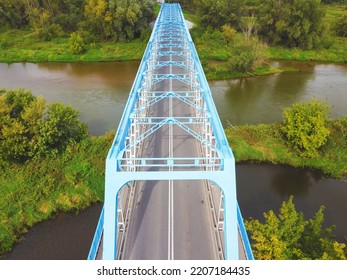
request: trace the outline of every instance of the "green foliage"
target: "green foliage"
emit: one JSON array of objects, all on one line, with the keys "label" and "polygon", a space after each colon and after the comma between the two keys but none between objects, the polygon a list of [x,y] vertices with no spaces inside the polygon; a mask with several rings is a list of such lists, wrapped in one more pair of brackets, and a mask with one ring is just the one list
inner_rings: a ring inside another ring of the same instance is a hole
[{"label": "green foliage", "polygon": [[0,188],[1,192],[0,201],[0,257],[5,252],[11,250],[12,246],[21,239],[22,234],[36,223],[53,216],[60,211],[79,211],[98,201],[102,201],[104,194],[104,176],[105,164],[104,159],[114,136],[114,134],[109,133],[103,136],[87,138],[78,143],[70,143],[67,147],[64,152],[54,157],[32,159],[24,164],[10,163],[2,172],[0,179]]},{"label": "green foliage", "polygon": [[231,71],[236,70],[242,72],[250,72],[254,71],[257,67],[261,66],[266,61],[267,57],[267,45],[261,42],[257,38],[253,38],[247,42],[243,40],[240,42],[234,44],[231,48],[231,52],[229,60],[229,66]]},{"label": "green foliage", "polygon": [[337,36],[343,37],[347,37],[347,16],[345,15],[336,23],[335,28],[334,27]]},{"label": "green foliage", "polygon": [[24,26],[28,24],[28,21],[26,15],[25,3],[21,0],[0,0],[0,26],[9,26],[12,28],[19,28]]},{"label": "green foliage", "polygon": [[260,10],[259,27],[260,27],[259,34],[271,44],[277,44],[289,47],[297,47],[305,49],[311,49],[318,46],[323,36],[324,28],[322,20],[324,16],[324,10],[321,5],[319,0],[265,0]]},{"label": "green foliage", "polygon": [[201,18],[201,25],[205,27],[219,28],[226,24],[230,24],[231,26],[238,27],[238,23],[242,15],[244,7],[244,0],[236,0],[232,1],[226,0],[195,0],[194,3]]},{"label": "green foliage", "polygon": [[34,30],[34,34],[39,40],[49,41],[56,37],[62,36],[66,32],[82,31],[87,31],[97,36],[103,40],[129,40],[140,37],[143,30],[147,28],[149,23],[154,18],[154,0],[121,0],[117,1],[111,0],[51,0],[47,1],[33,0],[29,1],[17,0],[0,0],[0,14],[5,16],[0,17],[0,25],[9,26],[15,28],[30,27]]},{"label": "green foliage", "polygon": [[56,23],[54,23],[54,18],[50,11],[44,8],[33,8],[29,10],[30,12],[28,18],[29,16],[29,21],[30,25],[34,28],[35,32],[34,33],[38,39],[45,41],[49,41],[56,37],[61,36],[64,34],[64,33],[60,25]]},{"label": "green foliage", "polygon": [[222,34],[226,44],[228,45],[234,41],[235,37],[237,31],[229,25],[227,24],[226,24],[222,26]]},{"label": "green foliage", "polygon": [[74,32],[72,33],[71,33],[69,41],[69,48],[72,52],[74,54],[81,54],[85,52],[86,50],[86,45],[84,40],[82,36],[78,32]]},{"label": "green foliage", "polygon": [[26,91],[22,89],[16,90],[7,90],[1,89],[0,94],[0,157],[1,161],[14,161],[12,160],[24,161],[30,158],[46,155],[55,155],[65,149],[70,142],[78,142],[87,137],[88,134],[86,125],[79,121],[78,116],[78,112],[71,107],[56,103],[51,104],[46,106],[43,98],[33,96],[30,91]]},{"label": "green foliage", "polygon": [[347,4],[347,1],[345,0],[322,0],[322,3],[329,4]]},{"label": "green foliage", "polygon": [[154,15],[154,0],[122,0],[111,2],[113,1],[101,0],[88,0],[85,5],[84,13],[85,17],[85,21],[81,25],[82,29],[87,30],[99,35],[105,40],[113,39],[117,41],[122,40],[129,40],[140,37],[142,32],[146,30],[149,23],[152,19]]},{"label": "green foliage", "polygon": [[325,229],[321,227],[324,221],[323,206],[318,210],[313,219],[306,221],[302,212],[297,212],[291,196],[287,202],[283,202],[278,215],[271,210],[264,214],[265,223],[262,223],[255,219],[251,218],[245,222],[247,230],[251,235],[253,253],[256,259],[271,260],[315,259],[340,259],[345,260],[346,256],[344,252],[345,244],[337,242],[332,234],[333,226]]},{"label": "green foliage", "polygon": [[256,162],[269,162],[273,164],[282,164],[297,167],[308,167],[318,169],[324,172],[327,176],[331,176],[342,179],[347,175],[347,118],[328,120],[327,125],[330,132],[329,138],[327,142],[321,149],[318,157],[310,158],[301,156],[290,147],[288,147],[287,140],[281,135],[281,124],[272,124],[246,125],[227,128],[225,132],[237,162],[247,161]]},{"label": "green foliage", "polygon": [[291,108],[287,108],[283,110],[284,119],[281,131],[283,132],[289,143],[300,155],[308,157],[313,157],[318,155],[318,150],[327,140],[330,132],[326,127],[326,122],[330,114],[331,108],[326,101],[320,101],[312,98],[309,102],[305,103],[303,102],[295,104]]}]

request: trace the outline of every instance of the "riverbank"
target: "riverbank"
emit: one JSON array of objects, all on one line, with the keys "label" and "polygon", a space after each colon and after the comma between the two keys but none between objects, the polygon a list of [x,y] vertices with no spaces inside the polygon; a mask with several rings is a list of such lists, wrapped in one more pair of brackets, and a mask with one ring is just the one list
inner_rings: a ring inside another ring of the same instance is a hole
[{"label": "riverbank", "polygon": [[225,130],[229,143],[233,151],[237,162],[247,161],[250,162],[269,162],[273,164],[278,164],[287,165],[295,167],[307,167],[321,170],[327,176],[342,179],[347,175],[347,145],[346,141],[347,131],[347,117],[329,121],[328,128],[331,134],[326,144],[321,148],[317,157],[307,158],[300,157],[296,152],[287,145],[285,140],[279,132],[280,123],[272,124],[246,125],[242,126],[230,127]]},{"label": "riverbank", "polygon": [[147,39],[140,40],[140,39],[133,40],[129,42],[108,42],[92,43],[88,44],[86,52],[81,54],[74,54],[69,48],[69,38],[65,37],[55,38],[50,41],[38,41],[33,34],[31,30],[27,29],[14,29],[10,30],[0,30],[0,62],[10,63],[21,62],[32,62],[36,63],[41,62],[93,62],[116,61],[140,60],[147,45]]},{"label": "riverbank", "polygon": [[[69,146],[63,154],[53,159],[32,160],[23,165],[12,164],[3,168],[3,174],[0,178],[0,184],[2,192],[0,199],[0,256],[11,249],[15,243],[21,240],[21,236],[33,225],[49,218],[61,211],[80,211],[95,202],[103,200],[104,190],[104,161],[115,133],[108,133],[103,136],[92,137],[77,144]],[[277,131],[280,124],[258,125],[252,125],[229,127],[225,131],[237,162],[268,162],[299,167],[309,167],[321,170],[328,176],[336,178],[343,178],[347,173],[347,145],[345,140],[347,131],[347,118],[334,120],[329,122],[329,127],[331,134],[328,142],[320,152],[319,157],[307,159],[301,158],[287,146]]]},{"label": "riverbank", "polygon": [[89,138],[79,143],[68,146],[65,152],[55,158],[48,158],[31,160],[24,164],[17,164],[11,163],[6,166],[0,166],[1,175],[0,180],[1,193],[0,202],[0,256],[6,252],[11,250],[14,244],[20,241],[23,234],[27,232],[34,224],[52,217],[59,212],[78,211],[89,207],[92,203],[103,200],[104,188],[104,172],[105,168],[104,163],[110,145],[115,135],[110,133],[103,136]]},{"label": "riverbank", "polygon": [[[112,42],[92,43],[88,44],[86,52],[82,54],[73,54],[69,47],[69,37],[54,38],[50,41],[44,42],[39,42],[32,34],[31,30],[15,29],[12,30],[0,30],[0,62],[8,63],[23,62],[95,62],[120,61],[141,60],[142,56],[147,44],[147,38],[133,40],[129,42]],[[252,72],[229,71],[228,61],[230,58],[230,47],[223,43],[220,38],[216,44],[216,40],[207,40],[195,38],[195,45],[208,80],[216,80],[266,75],[288,71],[292,71],[296,69],[282,69],[265,65],[258,67]],[[331,62],[347,62],[347,38],[334,38],[329,47],[324,49],[307,51],[296,49],[286,49],[279,47],[268,47],[268,60],[295,60],[308,61]],[[194,40],[194,30],[192,34]]]}]

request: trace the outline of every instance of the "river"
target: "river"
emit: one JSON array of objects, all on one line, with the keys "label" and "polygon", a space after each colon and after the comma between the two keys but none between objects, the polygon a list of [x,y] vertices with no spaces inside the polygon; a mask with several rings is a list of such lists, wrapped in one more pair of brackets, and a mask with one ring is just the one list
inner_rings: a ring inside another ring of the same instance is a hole
[{"label": "river", "polygon": [[[88,124],[91,134],[100,135],[110,130],[116,130],[139,64],[134,62],[78,63],[42,63],[36,64],[28,63],[0,64],[0,88],[16,89],[20,87],[32,90],[33,94],[44,96],[48,103],[56,101],[71,105],[80,111],[82,120]],[[229,121],[232,125],[277,122],[282,119],[282,109],[296,102],[305,101],[312,97],[327,99],[329,105],[333,106],[332,117],[346,116],[347,96],[347,64],[338,64],[276,61],[275,65],[284,68],[294,68],[300,71],[287,72],[269,76],[210,82],[211,91],[223,124],[226,126]],[[336,225],[335,235],[340,242],[344,241],[347,235],[347,225],[344,218],[347,213],[347,182],[324,178],[320,172],[281,166],[237,164],[237,177],[238,199],[244,218],[252,217],[261,219],[263,212],[272,209],[277,210],[283,200],[288,200],[290,195],[294,195],[294,202],[299,210],[304,212],[306,219],[311,218],[321,205],[325,205],[325,226]],[[11,253],[6,256],[7,259],[85,259],[98,217],[101,205],[96,205],[76,215],[72,214],[60,213],[55,219],[43,222],[36,226],[25,235],[24,241],[17,245]]]}]

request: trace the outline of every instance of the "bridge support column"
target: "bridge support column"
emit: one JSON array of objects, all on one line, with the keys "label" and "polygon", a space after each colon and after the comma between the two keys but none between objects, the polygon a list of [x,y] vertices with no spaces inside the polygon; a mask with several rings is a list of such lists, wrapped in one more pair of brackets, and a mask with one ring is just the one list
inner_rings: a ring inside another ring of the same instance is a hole
[{"label": "bridge support column", "polygon": [[116,257],[117,247],[117,225],[118,213],[117,215],[118,200],[117,196],[119,191],[124,185],[119,178],[119,176],[117,180],[116,164],[115,160],[106,160],[105,186],[104,216],[103,246],[103,260],[115,260],[117,256]]},{"label": "bridge support column", "polygon": [[223,190],[224,194],[224,236],[225,260],[239,260],[238,232],[237,209],[236,181],[235,161],[234,158],[225,159],[225,164],[224,175],[218,182],[219,187]]}]

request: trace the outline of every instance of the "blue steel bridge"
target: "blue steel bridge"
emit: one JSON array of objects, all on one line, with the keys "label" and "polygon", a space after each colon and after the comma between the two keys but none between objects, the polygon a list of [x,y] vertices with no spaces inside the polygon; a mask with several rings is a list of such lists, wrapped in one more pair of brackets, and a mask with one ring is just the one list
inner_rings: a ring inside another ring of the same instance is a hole
[{"label": "blue steel bridge", "polygon": [[157,19],[135,79],[115,137],[106,159],[105,188],[104,204],[91,247],[88,259],[134,259],[138,260],[153,259],[157,260],[188,259],[196,260],[207,259],[253,259],[252,253],[238,204],[236,192],[235,161],[227,140],[212,98],[210,90],[193,42],[187,29],[181,9],[178,4],[163,4]]}]

